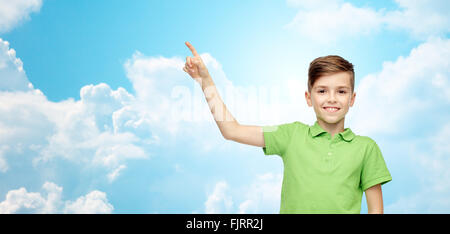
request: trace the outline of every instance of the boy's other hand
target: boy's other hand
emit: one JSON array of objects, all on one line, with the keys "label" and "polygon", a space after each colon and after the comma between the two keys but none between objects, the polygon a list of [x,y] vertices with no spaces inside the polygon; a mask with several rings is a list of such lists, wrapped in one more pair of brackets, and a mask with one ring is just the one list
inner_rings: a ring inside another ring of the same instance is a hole
[{"label": "boy's other hand", "polygon": [[195,49],[189,42],[185,42],[185,43],[192,53],[194,57],[187,56],[185,65],[183,68],[184,71],[190,75],[193,79],[198,80],[198,78],[202,79],[206,79],[210,76],[208,70],[205,65],[200,56]]}]

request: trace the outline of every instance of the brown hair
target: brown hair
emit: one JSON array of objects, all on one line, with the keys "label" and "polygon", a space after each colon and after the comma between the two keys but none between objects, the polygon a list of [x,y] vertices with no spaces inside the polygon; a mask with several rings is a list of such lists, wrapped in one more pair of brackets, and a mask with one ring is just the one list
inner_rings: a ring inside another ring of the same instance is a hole
[{"label": "brown hair", "polygon": [[354,80],[355,82],[353,64],[341,57],[336,55],[327,55],[329,56],[319,57],[313,60],[310,64],[308,75],[308,91],[310,92],[316,80],[320,77],[326,75],[330,75],[341,72],[348,72],[350,75],[350,79],[352,94],[354,91]]}]

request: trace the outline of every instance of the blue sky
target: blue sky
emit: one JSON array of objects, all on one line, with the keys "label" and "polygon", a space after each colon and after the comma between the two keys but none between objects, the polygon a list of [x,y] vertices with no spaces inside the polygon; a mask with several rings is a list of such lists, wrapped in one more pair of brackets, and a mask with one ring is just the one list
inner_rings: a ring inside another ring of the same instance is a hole
[{"label": "blue sky", "polygon": [[[333,52],[358,58],[361,47],[356,45],[369,43],[375,46],[364,46],[363,50],[370,55],[370,59],[366,56],[359,58],[366,63],[358,63],[358,71],[363,75],[377,71],[383,61],[405,54],[415,45],[413,41],[405,43],[405,38],[395,32],[386,32],[392,35],[387,39],[381,35],[375,35],[376,39],[352,40],[339,47],[319,45],[303,44],[301,37],[294,37],[280,28],[295,16],[297,9],[276,1],[231,1],[224,3],[205,1],[180,2],[170,1],[136,1],[125,4],[121,1],[108,1],[108,5],[101,1],[83,1],[69,2],[50,0],[44,2],[39,12],[31,15],[32,19],[9,32],[2,34],[3,39],[9,41],[23,62],[30,81],[45,93],[49,100],[58,101],[71,97],[78,97],[80,88],[87,84],[105,82],[115,89],[120,86],[132,91],[131,86],[124,74],[122,64],[136,49],[147,55],[169,57],[186,55],[185,40],[191,41],[201,49],[215,55],[227,69],[228,77],[241,77],[243,71],[252,70],[252,74],[272,56],[281,57],[289,56],[289,60],[294,60],[290,66],[295,66],[295,61],[306,49],[312,56]],[[385,5],[373,6],[377,9],[391,7],[392,1],[385,1]],[[235,79],[246,84],[254,84],[253,80],[247,82]],[[236,57],[242,58],[240,63],[235,63]],[[259,53],[263,53],[267,56],[254,56]],[[294,44],[298,50],[289,49]]]},{"label": "blue sky", "polygon": [[[448,171],[450,149],[445,142],[450,133],[449,111],[450,95],[449,68],[450,42],[449,38],[450,18],[446,13],[450,8],[446,1],[341,1],[337,0],[305,1],[172,1],[84,1],[28,0],[0,1],[0,137],[0,213],[278,213],[283,164],[280,158],[264,156],[261,149],[224,140],[208,112],[207,106],[193,81],[182,70],[186,56],[191,55],[183,42],[190,41],[202,56],[215,80],[225,102],[239,122],[250,124],[274,124],[297,120],[313,125],[315,118],[313,110],[307,107],[303,95],[309,62],[317,57],[330,54],[339,54],[356,65],[356,106],[350,110],[346,123],[355,133],[372,137],[380,146],[394,180],[382,187],[386,213],[448,213],[450,209],[450,175]],[[362,213],[367,209],[363,200]]]}]

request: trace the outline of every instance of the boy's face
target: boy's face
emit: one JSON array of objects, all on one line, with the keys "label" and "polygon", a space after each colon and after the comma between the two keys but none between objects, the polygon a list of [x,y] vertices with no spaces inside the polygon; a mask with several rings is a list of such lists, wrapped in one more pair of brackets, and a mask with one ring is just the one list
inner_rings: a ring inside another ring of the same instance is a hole
[{"label": "boy's face", "polygon": [[313,106],[318,120],[321,120],[327,123],[334,124],[343,121],[349,109],[354,103],[356,93],[352,93],[350,79],[350,74],[346,72],[341,72],[330,75],[326,75],[318,78],[311,89],[311,94],[307,91],[305,92],[305,96],[308,106]]}]

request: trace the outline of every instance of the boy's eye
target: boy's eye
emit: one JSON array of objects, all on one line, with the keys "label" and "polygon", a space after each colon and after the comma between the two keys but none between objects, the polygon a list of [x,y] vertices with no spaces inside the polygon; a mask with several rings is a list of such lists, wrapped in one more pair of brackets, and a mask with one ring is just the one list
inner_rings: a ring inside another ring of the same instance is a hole
[{"label": "boy's eye", "polygon": [[[338,93],[341,94],[345,94],[348,93],[344,90],[339,90]],[[323,89],[321,89],[316,92],[320,93],[324,93],[327,91]]]}]

